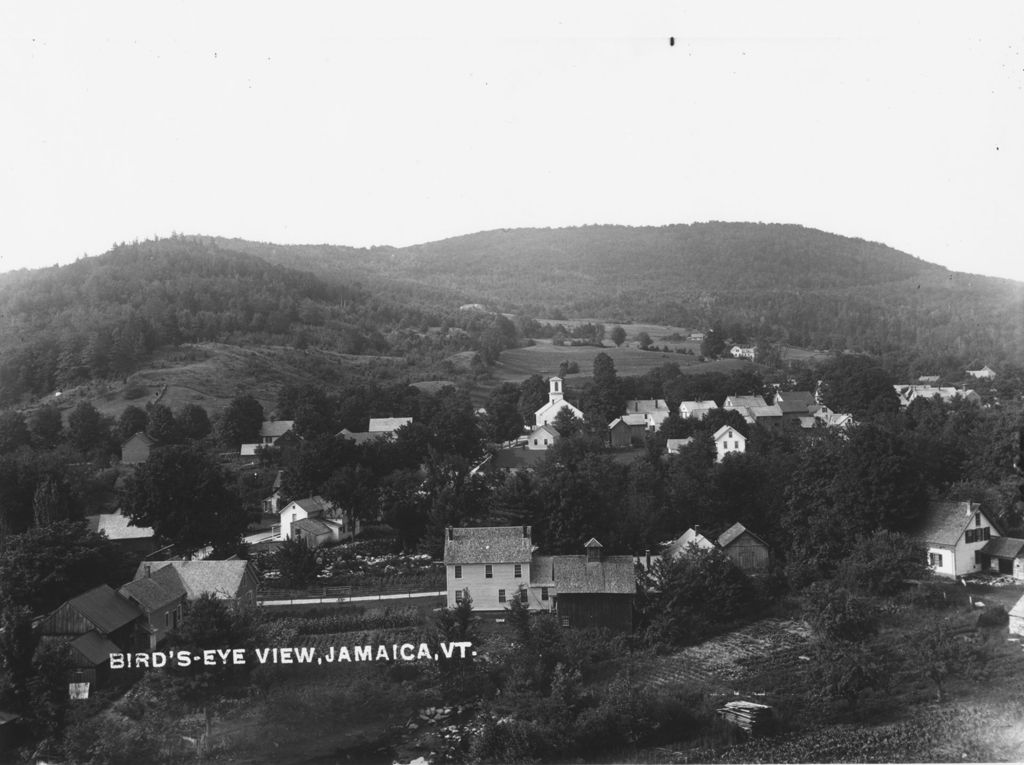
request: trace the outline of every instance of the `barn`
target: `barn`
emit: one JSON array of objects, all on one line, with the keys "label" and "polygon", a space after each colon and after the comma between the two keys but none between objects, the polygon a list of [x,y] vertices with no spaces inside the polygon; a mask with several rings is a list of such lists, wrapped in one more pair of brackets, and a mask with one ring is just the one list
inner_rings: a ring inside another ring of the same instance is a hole
[{"label": "barn", "polygon": [[768,544],[739,523],[735,523],[718,537],[717,544],[733,562],[736,566],[748,574],[763,573],[768,570],[770,562],[770,550]]},{"label": "barn", "polygon": [[575,628],[600,627],[619,632],[632,631],[633,603],[636,591],[636,575],[632,556],[607,556],[603,554],[603,546],[593,537],[585,545],[586,555],[561,555],[552,557],[553,579],[557,593],[555,607],[562,626]]}]

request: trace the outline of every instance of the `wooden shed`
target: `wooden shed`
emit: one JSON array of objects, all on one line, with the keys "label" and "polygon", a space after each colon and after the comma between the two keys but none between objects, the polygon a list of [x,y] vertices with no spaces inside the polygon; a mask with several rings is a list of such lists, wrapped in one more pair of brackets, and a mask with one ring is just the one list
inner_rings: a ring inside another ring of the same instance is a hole
[{"label": "wooden shed", "polygon": [[749,574],[766,572],[770,564],[770,549],[766,542],[739,523],[736,523],[718,537],[717,544],[733,562],[740,569]]}]

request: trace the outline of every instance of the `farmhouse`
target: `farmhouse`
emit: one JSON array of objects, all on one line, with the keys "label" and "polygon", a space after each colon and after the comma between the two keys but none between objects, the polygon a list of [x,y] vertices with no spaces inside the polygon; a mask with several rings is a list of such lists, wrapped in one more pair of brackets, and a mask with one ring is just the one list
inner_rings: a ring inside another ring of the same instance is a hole
[{"label": "farmhouse", "polygon": [[143,561],[138,567],[134,580],[151,578],[169,588],[179,587],[184,591],[186,600],[191,603],[207,593],[235,608],[246,608],[254,605],[259,581],[253,563],[243,560],[167,560],[163,561]]},{"label": "farmhouse", "polygon": [[928,564],[936,574],[953,577],[982,570],[983,550],[992,538],[1003,536],[978,503],[967,501],[930,502],[919,527],[910,535],[926,549]]},{"label": "farmhouse", "polygon": [[812,414],[818,404],[813,393],[806,391],[776,391],[774,405],[780,409],[784,424],[799,424],[801,418]]},{"label": "farmhouse", "polygon": [[282,508],[280,514],[280,540],[294,539],[302,541],[308,546],[314,548],[331,541],[338,542],[353,538],[361,532],[361,524],[352,513],[341,509],[319,496],[315,496],[292,501]]},{"label": "farmhouse", "polygon": [[533,549],[530,526],[515,526],[513,527],[447,528],[444,551],[447,587],[447,606],[453,607],[460,603],[467,591],[472,599],[474,609],[481,611],[500,611],[506,608],[511,598],[517,598],[527,603]]},{"label": "farmhouse", "polygon": [[729,426],[722,426],[713,435],[713,439],[716,449],[716,461],[720,462],[729,454],[740,454],[745,453],[746,439],[740,432]]},{"label": "farmhouse", "polygon": [[549,401],[534,413],[535,427],[546,425],[552,425],[562,410],[566,409],[580,419],[584,418],[583,412],[564,399],[562,377],[552,377],[549,381]]},{"label": "farmhouse", "polygon": [[164,640],[170,631],[177,628],[182,621],[184,606],[187,600],[187,592],[172,568],[164,568],[163,575],[142,577],[126,584],[118,589],[119,594],[136,605],[143,614],[137,625],[139,631],[142,635],[147,650],[155,650],[158,644]]},{"label": "farmhouse", "polygon": [[280,438],[293,429],[294,425],[294,421],[290,420],[273,420],[271,421],[264,421],[261,425],[259,440],[259,444],[263,446],[272,446],[276,444]]},{"label": "farmhouse", "polygon": [[122,443],[121,450],[121,462],[130,465],[142,464],[148,460],[151,450],[158,445],[157,442],[142,431],[138,431]]}]

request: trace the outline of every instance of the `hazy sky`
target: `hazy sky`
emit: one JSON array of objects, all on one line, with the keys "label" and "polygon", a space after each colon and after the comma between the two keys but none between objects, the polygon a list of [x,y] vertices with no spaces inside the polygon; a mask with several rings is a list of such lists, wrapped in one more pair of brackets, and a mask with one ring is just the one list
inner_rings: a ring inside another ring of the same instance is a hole
[{"label": "hazy sky", "polygon": [[648,224],[719,220],[796,223],[878,241],[958,270],[1024,279],[1024,3],[799,3],[795,2],[431,3],[13,2],[0,5],[0,232],[0,270],[49,265],[103,252],[114,242],[184,231],[287,243],[410,244],[493,228],[599,223]]}]

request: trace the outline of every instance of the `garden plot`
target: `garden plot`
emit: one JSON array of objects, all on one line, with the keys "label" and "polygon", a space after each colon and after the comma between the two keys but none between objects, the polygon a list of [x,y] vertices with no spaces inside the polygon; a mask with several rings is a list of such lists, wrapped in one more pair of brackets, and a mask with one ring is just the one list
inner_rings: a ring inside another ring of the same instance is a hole
[{"label": "garden plot", "polygon": [[776,669],[783,664],[797,666],[803,662],[799,657],[809,650],[810,628],[801,620],[766,619],[720,637],[714,638],[699,645],[688,647],[671,655],[658,657],[647,666],[639,669],[636,676],[639,681],[655,685],[680,684],[701,685],[710,689],[731,690],[731,686],[741,680],[748,679],[762,673],[767,666]]}]

